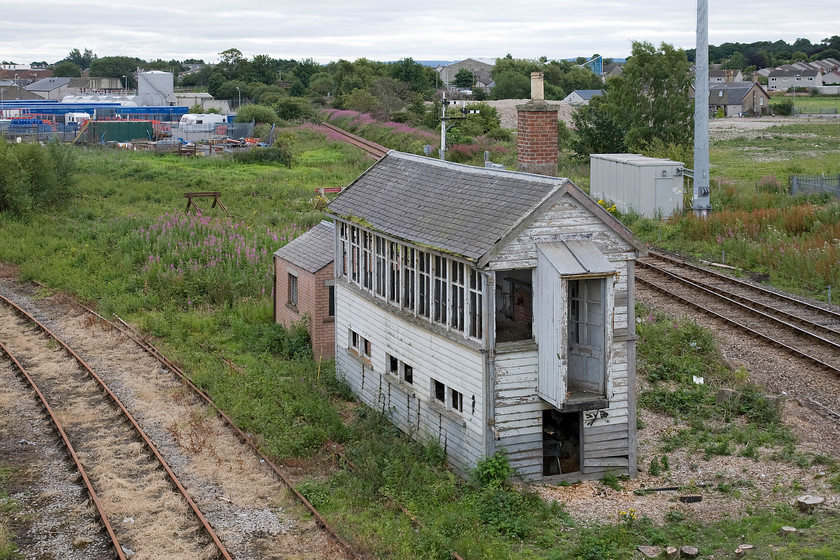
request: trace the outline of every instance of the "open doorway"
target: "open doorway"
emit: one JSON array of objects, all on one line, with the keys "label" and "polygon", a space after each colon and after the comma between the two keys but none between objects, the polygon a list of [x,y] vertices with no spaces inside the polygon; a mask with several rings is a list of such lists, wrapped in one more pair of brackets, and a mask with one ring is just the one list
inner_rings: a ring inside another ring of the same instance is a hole
[{"label": "open doorway", "polygon": [[555,409],[543,410],[543,476],[549,476],[579,472],[581,464],[581,416],[580,412],[562,413]]}]

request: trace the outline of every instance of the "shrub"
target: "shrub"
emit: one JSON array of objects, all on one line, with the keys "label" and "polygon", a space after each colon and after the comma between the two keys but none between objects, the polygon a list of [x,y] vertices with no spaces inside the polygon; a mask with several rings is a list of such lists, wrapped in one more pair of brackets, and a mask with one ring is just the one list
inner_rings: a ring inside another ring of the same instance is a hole
[{"label": "shrub", "polygon": [[19,214],[27,212],[37,207],[50,207],[65,201],[70,197],[70,188],[74,181],[76,165],[76,155],[71,147],[52,142],[44,146],[29,143],[9,144],[0,138],[0,212]]},{"label": "shrub", "polygon": [[237,112],[235,122],[249,122],[253,121],[257,123],[276,123],[280,120],[276,112],[270,107],[262,105],[251,104],[247,105],[243,105]]},{"label": "shrub", "polygon": [[473,478],[481,487],[492,488],[498,488],[504,485],[508,479],[514,472],[505,453],[503,452],[497,452],[492,456],[486,457],[478,461],[476,467],[473,472]]},{"label": "shrub", "polygon": [[274,106],[278,117],[285,120],[297,120],[309,117],[314,116],[314,111],[311,104],[307,100],[298,98],[286,97],[278,100]]}]

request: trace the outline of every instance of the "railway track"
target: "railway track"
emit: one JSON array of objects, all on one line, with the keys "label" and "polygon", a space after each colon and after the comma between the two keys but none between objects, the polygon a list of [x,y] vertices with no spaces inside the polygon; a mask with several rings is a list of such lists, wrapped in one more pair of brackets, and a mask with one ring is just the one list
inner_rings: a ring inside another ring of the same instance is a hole
[{"label": "railway track", "polygon": [[341,136],[346,141],[360,148],[377,160],[383,158],[390,150],[380,145],[348,132],[338,127],[328,123],[324,122],[320,124]]},{"label": "railway track", "polygon": [[766,341],[823,369],[840,374],[840,314],[811,303],[697,266],[677,258],[651,251],[648,257],[637,260],[636,277],[637,281],[696,309],[725,321],[742,331]]},{"label": "railway track", "polygon": [[[233,437],[253,454],[262,471],[267,467],[271,472],[268,476],[280,481],[287,489],[290,495],[302,505],[320,528],[322,534],[316,540],[325,537],[331,544],[315,546],[312,535],[307,538],[313,543],[308,546],[308,554],[333,558],[364,558],[353,545],[339,535],[329,523],[295,487],[288,475],[260,450],[253,437],[241,430],[226,413],[219,408],[207,393],[195,385],[181,368],[166,357],[162,352],[136,331],[127,323],[118,317],[111,321],[85,306],[74,301],[73,305],[88,315],[85,323],[95,322],[97,326],[113,331],[127,344],[137,346],[159,364],[156,375],[171,374],[173,380],[180,388],[179,392],[190,393],[202,411],[211,409],[228,429]],[[262,553],[272,553],[271,545],[263,543],[257,547],[261,552],[252,549],[243,553],[247,557],[261,557]],[[213,462],[221,464],[221,459],[211,448]],[[275,552],[283,557],[287,554],[291,554],[286,548]],[[234,460],[241,470],[241,451]],[[289,538],[282,539],[294,552],[294,546],[288,543]],[[230,443],[225,450],[233,454]],[[227,367],[236,368],[232,363],[226,362]],[[268,487],[263,487],[262,491],[269,491]],[[41,288],[47,290],[45,286],[38,284]],[[230,526],[226,534],[230,536]],[[4,338],[0,330],[0,339]],[[181,400],[185,397],[177,397]]]},{"label": "railway track", "polygon": [[83,359],[43,324],[6,297],[0,295],[0,336],[2,353],[32,388],[52,421],[76,467],[112,545],[115,556],[122,559],[132,556],[139,558],[232,558],[214,530],[164,458],[122,402]]}]

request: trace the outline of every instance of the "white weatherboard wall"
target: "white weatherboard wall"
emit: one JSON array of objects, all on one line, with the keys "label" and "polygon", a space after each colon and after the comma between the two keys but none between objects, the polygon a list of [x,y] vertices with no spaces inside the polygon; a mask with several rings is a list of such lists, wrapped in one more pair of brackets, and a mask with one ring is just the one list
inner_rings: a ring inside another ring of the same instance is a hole
[{"label": "white weatherboard wall", "polygon": [[[549,358],[564,354],[567,302],[565,281],[540,258],[537,243],[564,239],[588,239],[596,245],[615,269],[615,275],[607,278],[612,294],[608,299],[612,302],[611,317],[612,335],[609,340],[606,395],[610,403],[607,409],[581,412],[584,454],[581,466],[583,476],[596,478],[607,472],[636,472],[635,429],[635,395],[627,389],[635,384],[634,369],[629,367],[631,355],[635,360],[633,311],[630,307],[632,284],[634,249],[612,229],[578,202],[567,196],[546,210],[501,249],[489,264],[490,269],[535,268],[534,331],[537,344],[498,344],[495,360],[495,404],[494,432],[497,447],[507,450],[512,466],[527,480],[542,479],[543,456],[542,411],[553,407],[548,400],[539,397],[540,371],[557,371],[566,367]],[[563,405],[565,389],[554,385],[555,405]],[[547,322],[547,311],[558,309],[559,315]],[[565,381],[557,372],[556,384],[565,387]]]},{"label": "white weatherboard wall", "polygon": [[[486,454],[484,415],[484,355],[477,349],[451,340],[432,331],[427,321],[402,318],[389,309],[388,303],[372,301],[371,297],[341,279],[336,280],[336,369],[338,376],[343,375],[357,396],[369,406],[388,415],[389,419],[403,431],[421,439],[428,433],[450,452],[449,458],[455,468],[463,473],[475,466],[475,462]],[[450,411],[435,401],[432,391],[432,379],[442,382],[463,395],[463,412]],[[387,353],[413,368],[413,383],[409,385],[388,373]],[[348,347],[351,330],[371,342],[371,358],[369,364]]]},{"label": "white weatherboard wall", "polygon": [[590,193],[593,198],[613,201],[621,212],[634,211],[641,215],[652,218],[660,217],[667,218],[675,212],[681,212],[683,208],[683,163],[666,159],[652,158],[635,154],[594,154],[590,155],[591,175]]}]

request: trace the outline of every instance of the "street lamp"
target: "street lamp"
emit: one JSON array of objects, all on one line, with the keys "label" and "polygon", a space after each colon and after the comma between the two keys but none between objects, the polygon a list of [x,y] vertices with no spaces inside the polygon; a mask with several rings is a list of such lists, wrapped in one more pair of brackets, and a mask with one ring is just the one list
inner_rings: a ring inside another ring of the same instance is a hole
[{"label": "street lamp", "polygon": [[236,87],[238,94],[238,100],[237,111],[241,106],[241,93],[240,88],[241,87],[237,86]]},{"label": "street lamp", "polygon": [[796,117],[795,116],[795,101],[797,85],[796,83],[799,79],[800,75],[795,75],[794,78],[793,95],[792,112],[792,116]]},{"label": "street lamp", "polygon": [[19,101],[20,97],[19,85],[18,81],[19,75],[16,73],[15,75],[16,97]]}]

